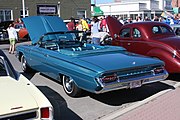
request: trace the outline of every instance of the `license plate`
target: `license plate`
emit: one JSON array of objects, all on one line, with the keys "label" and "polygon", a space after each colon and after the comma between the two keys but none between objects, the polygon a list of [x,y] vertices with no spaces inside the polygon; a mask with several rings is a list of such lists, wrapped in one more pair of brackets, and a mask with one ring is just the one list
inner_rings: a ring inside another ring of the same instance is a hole
[{"label": "license plate", "polygon": [[141,81],[132,81],[134,82],[130,82],[130,88],[134,88],[141,87],[142,83],[141,85]]}]

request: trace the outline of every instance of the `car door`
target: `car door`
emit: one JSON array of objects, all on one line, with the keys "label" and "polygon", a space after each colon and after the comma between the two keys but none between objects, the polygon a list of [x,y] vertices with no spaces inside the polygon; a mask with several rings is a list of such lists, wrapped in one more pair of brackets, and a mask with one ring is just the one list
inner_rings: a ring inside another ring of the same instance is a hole
[{"label": "car door", "polygon": [[131,28],[127,27],[128,28],[123,28],[120,32],[118,40],[115,41],[117,41],[116,45],[118,42],[118,45],[123,47],[127,49],[129,52],[131,48],[133,43],[132,42]]},{"label": "car door", "polygon": [[[136,53],[138,54],[142,54],[144,55],[151,49],[150,46],[149,40],[148,42],[143,36],[143,34],[140,29],[139,29],[135,27],[132,28],[128,27],[130,28],[126,28],[122,29],[119,36],[120,36],[119,40],[121,44],[121,46],[123,46],[125,48],[130,52]],[[128,37],[124,36],[124,35],[127,31],[129,35],[130,34]]]},{"label": "car door", "polygon": [[44,54],[46,58],[45,57],[46,63],[46,68],[45,69],[47,70],[44,70],[44,74],[45,74],[55,79],[57,79],[58,76],[59,78],[58,74],[61,69],[61,58],[60,60],[58,56],[60,56],[59,52],[52,50],[48,50],[46,53],[44,50]]},{"label": "car door", "polygon": [[117,46],[122,46],[126,48],[127,50],[128,48],[128,42],[131,38],[131,32],[130,28],[125,29],[121,29],[123,25],[122,23],[121,23],[116,19],[110,16],[109,15],[106,19],[107,24],[108,26],[109,32],[112,38],[113,38],[112,43],[112,45]]},{"label": "car door", "polygon": [[59,57],[62,56],[59,51],[59,47],[57,43],[55,42],[57,41],[47,41],[44,43],[45,44],[40,46],[43,50],[42,49],[42,54],[44,57],[44,65],[43,65],[44,67],[42,71],[41,69],[42,73],[43,73],[51,77],[56,79],[58,76],[59,78],[58,73],[61,71],[62,67],[61,69],[62,65],[61,67],[62,59],[60,59],[65,57]]},{"label": "car door", "polygon": [[33,45],[32,49],[30,49],[29,53],[30,53],[28,57],[30,57],[27,59],[31,59],[29,61],[30,63],[28,64],[30,64],[32,68],[38,71],[44,71],[45,69],[43,68],[46,68],[46,54],[44,53],[47,53],[46,49],[43,48],[38,45],[34,46]]}]

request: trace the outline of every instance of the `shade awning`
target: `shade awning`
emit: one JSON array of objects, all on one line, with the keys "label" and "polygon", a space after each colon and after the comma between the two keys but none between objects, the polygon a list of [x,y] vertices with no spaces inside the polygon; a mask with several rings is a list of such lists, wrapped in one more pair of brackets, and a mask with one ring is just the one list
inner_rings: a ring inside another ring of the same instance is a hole
[{"label": "shade awning", "polygon": [[101,8],[96,6],[94,7],[93,8],[92,16],[100,16],[104,15],[104,12],[100,9]]}]

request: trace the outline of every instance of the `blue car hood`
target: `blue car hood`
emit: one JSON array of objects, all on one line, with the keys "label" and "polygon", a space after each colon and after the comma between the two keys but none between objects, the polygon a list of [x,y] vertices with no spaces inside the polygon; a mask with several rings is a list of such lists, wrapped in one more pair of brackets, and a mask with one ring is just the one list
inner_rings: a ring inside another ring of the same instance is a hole
[{"label": "blue car hood", "polygon": [[22,19],[28,32],[31,39],[32,43],[33,44],[38,42],[41,36],[49,32],[55,32],[64,31],[68,31],[68,30],[65,23],[63,21],[60,17],[55,16],[51,17],[53,16],[30,16],[32,17],[27,17]]}]

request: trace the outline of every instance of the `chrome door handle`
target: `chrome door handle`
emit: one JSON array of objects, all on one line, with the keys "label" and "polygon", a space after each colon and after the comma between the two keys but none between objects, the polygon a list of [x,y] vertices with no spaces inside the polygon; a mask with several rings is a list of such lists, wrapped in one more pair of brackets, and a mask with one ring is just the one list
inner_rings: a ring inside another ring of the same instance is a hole
[{"label": "chrome door handle", "polygon": [[44,54],[45,57],[49,57],[49,55],[48,54]]},{"label": "chrome door handle", "polygon": [[129,46],[132,44],[130,43],[126,44]]}]

